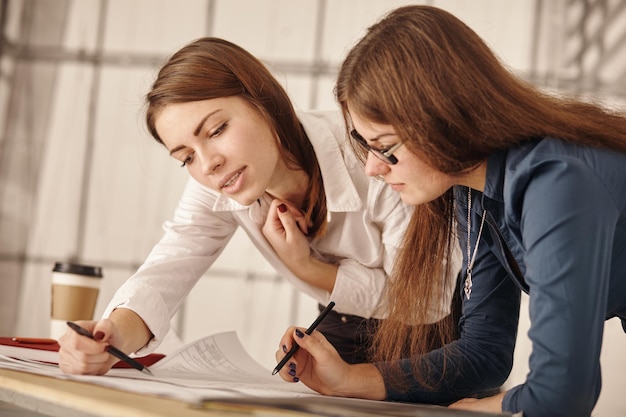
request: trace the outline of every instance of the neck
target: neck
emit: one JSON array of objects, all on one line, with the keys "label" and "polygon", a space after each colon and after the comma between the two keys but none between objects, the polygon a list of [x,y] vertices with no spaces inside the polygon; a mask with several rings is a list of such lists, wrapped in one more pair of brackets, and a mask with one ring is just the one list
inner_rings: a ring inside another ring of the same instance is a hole
[{"label": "neck", "polygon": [[309,179],[306,173],[302,169],[294,170],[290,170],[285,167],[285,169],[276,171],[272,182],[266,191],[269,194],[273,197],[281,200],[288,201],[295,205],[297,207],[301,208],[303,203],[308,186]]},{"label": "neck", "polygon": [[487,161],[483,160],[479,165],[468,172],[460,178],[459,184],[469,187],[478,191],[482,192],[484,191],[486,176]]}]

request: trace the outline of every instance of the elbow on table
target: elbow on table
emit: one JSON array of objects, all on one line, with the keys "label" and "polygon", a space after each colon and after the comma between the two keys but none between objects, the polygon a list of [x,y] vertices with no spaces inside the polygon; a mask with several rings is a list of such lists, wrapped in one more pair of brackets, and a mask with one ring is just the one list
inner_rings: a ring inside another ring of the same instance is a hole
[{"label": "elbow on table", "polygon": [[573,386],[576,384],[568,384],[570,389],[563,389],[564,387],[558,390],[551,389],[545,386],[541,387],[537,387],[533,384],[528,382],[511,389],[504,398],[503,403],[503,410],[511,412],[523,412],[524,417],[586,417],[590,416],[599,396],[599,388],[596,390],[591,390],[588,385],[580,384]]}]

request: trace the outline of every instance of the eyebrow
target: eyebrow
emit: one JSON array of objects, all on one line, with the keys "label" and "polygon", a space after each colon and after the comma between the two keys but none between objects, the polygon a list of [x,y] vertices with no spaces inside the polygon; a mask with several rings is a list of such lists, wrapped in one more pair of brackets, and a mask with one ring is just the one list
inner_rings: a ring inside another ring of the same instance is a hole
[{"label": "eyebrow", "polygon": [[[203,126],[209,118],[215,114],[216,113],[222,110],[223,109],[217,109],[215,110],[210,112],[203,117],[200,121],[196,127],[193,132],[193,135],[197,137],[199,134]],[[170,150],[169,155],[172,156],[173,154],[186,147],[185,145],[180,145]]]},{"label": "eyebrow", "polygon": [[372,142],[378,142],[379,140],[384,138],[388,136],[397,136],[397,134],[393,133],[382,133],[370,139],[368,139]]},{"label": "eyebrow", "polygon": [[377,142],[381,139],[385,138],[387,136],[397,136],[397,134],[395,133],[382,133],[370,139],[365,139],[355,128],[354,130],[365,140],[371,142]]}]

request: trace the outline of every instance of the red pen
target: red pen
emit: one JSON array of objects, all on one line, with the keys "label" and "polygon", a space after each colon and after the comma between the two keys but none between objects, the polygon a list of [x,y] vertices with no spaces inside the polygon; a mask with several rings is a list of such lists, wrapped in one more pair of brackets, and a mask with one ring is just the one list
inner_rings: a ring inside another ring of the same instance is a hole
[{"label": "red pen", "polygon": [[12,337],[13,342],[28,344],[56,344],[58,340],[47,338],[41,338],[21,337]]}]

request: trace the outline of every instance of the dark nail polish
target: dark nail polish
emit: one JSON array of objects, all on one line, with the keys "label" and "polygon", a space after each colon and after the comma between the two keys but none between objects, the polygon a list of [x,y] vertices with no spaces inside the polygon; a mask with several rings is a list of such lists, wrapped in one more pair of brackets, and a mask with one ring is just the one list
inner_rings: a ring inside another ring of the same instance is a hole
[{"label": "dark nail polish", "polygon": [[299,378],[298,377],[294,377],[293,380],[293,382],[299,382]]},{"label": "dark nail polish", "polygon": [[97,331],[94,335],[94,340],[99,341],[103,339],[104,337],[104,333],[101,331]]},{"label": "dark nail polish", "polygon": [[282,349],[284,353],[285,352],[286,354],[287,350],[287,349],[286,345],[282,345]]},{"label": "dark nail polish", "polygon": [[292,376],[295,376],[296,375],[296,371],[292,369],[288,371],[288,374]]},{"label": "dark nail polish", "polygon": [[279,207],[277,207],[280,212],[283,213],[287,211],[287,206],[283,203],[282,203],[277,206]]},{"label": "dark nail polish", "polygon": [[296,364],[294,362],[290,362],[288,365],[289,368],[293,370],[297,369],[296,368]]},{"label": "dark nail polish", "polygon": [[297,337],[302,338],[304,337],[304,333],[298,329],[296,329],[295,332]]}]

